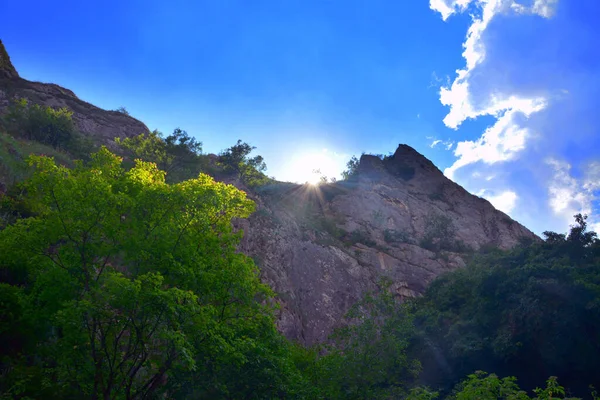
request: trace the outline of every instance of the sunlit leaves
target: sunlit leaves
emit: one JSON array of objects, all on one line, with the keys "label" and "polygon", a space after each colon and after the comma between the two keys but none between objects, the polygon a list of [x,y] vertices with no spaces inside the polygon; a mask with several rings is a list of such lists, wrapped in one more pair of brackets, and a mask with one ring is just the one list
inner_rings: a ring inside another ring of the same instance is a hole
[{"label": "sunlit leaves", "polygon": [[[202,370],[203,385],[228,386],[218,376],[228,369],[247,369],[263,347],[277,352],[278,341],[267,300],[273,293],[259,282],[256,269],[250,259],[235,252],[241,233],[232,230],[231,219],[247,217],[255,208],[244,193],[231,186],[220,183],[205,175],[173,185],[165,184],[165,174],[153,163],[138,160],[128,172],[122,167],[120,158],[102,148],[87,165],[80,163],[72,170],[57,165],[47,157],[31,157],[30,163],[35,173],[25,184],[27,195],[35,205],[36,215],[18,222],[0,233],[0,248],[3,252],[3,269],[11,276],[23,270],[26,281],[19,316],[2,329],[10,333],[16,324],[26,321],[37,328],[30,346],[23,346],[21,351],[35,351],[36,358],[12,360],[15,367],[22,364],[22,371],[41,371],[52,378],[40,387],[33,378],[24,392],[37,395],[51,386],[59,398],[74,393],[113,398],[137,398],[167,390],[184,390],[185,385],[173,384],[186,374]],[[15,386],[22,376],[12,376],[3,385]]]}]

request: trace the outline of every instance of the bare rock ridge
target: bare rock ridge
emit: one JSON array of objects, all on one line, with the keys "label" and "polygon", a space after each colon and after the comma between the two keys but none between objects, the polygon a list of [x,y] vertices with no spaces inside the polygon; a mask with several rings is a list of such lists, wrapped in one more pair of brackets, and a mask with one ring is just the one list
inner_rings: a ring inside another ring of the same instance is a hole
[{"label": "bare rock ridge", "polygon": [[30,102],[53,107],[66,107],[73,112],[73,119],[79,131],[87,135],[93,136],[96,141],[112,147],[115,137],[129,137],[148,132],[147,126],[139,120],[120,112],[103,110],[78,98],[73,92],[57,85],[30,81],[21,78],[11,62],[10,58],[1,40],[0,41],[0,115],[9,105],[11,100],[17,98],[27,98]]},{"label": "bare rock ridge", "polygon": [[4,78],[11,79],[19,78],[19,76],[11,61],[9,56],[1,40],[0,41],[0,78]]},{"label": "bare rock ridge", "polygon": [[[280,182],[253,190],[242,187],[258,205],[257,212],[247,220],[235,221],[236,226],[246,231],[239,249],[254,259],[261,271],[261,278],[273,288],[281,305],[278,321],[279,328],[287,337],[309,345],[324,341],[334,328],[340,325],[347,310],[367,292],[379,290],[384,279],[391,282],[390,290],[401,299],[419,296],[434,278],[447,271],[462,267],[470,252],[489,246],[509,249],[524,239],[538,239],[533,233],[495,208],[486,200],[470,194],[460,186],[446,178],[434,164],[409,146],[401,144],[392,156],[381,158],[367,154],[361,157],[357,173],[349,180],[315,187]],[[130,137],[149,130],[142,122],[121,113],[103,110],[77,98],[74,93],[57,85],[32,82],[20,78],[0,41],[0,114],[12,98],[24,97],[35,103],[71,109],[80,132],[91,135],[97,142],[110,145],[115,137]]]},{"label": "bare rock ridge", "polygon": [[348,309],[368,291],[378,290],[383,277],[389,279],[392,291],[401,299],[419,296],[434,278],[447,271],[464,266],[469,253],[487,246],[511,248],[524,238],[538,239],[533,233],[495,208],[486,200],[470,194],[460,186],[446,178],[435,165],[408,145],[400,145],[393,156],[383,159],[368,154],[361,157],[357,175],[349,181],[313,187],[288,184],[263,189],[252,196],[260,208],[249,220],[240,223],[246,234],[242,244],[242,251],[253,257],[261,269],[262,277],[278,293],[282,305],[278,325],[287,337],[309,344],[325,340],[334,327],[339,325]]}]

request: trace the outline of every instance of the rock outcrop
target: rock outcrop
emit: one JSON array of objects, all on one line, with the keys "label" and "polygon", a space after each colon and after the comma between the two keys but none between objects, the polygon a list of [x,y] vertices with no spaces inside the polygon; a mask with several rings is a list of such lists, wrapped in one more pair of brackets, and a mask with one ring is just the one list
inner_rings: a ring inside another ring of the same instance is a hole
[{"label": "rock outcrop", "polygon": [[288,337],[307,344],[323,341],[342,320],[346,311],[368,291],[378,290],[384,277],[391,281],[391,290],[402,299],[420,295],[433,279],[444,272],[464,266],[466,257],[474,250],[489,246],[509,249],[525,238],[538,239],[533,233],[495,208],[486,200],[470,194],[460,186],[446,178],[430,161],[407,145],[400,145],[393,156],[383,160],[375,156],[362,155],[356,177],[349,181],[319,186],[282,184],[263,189],[253,196],[259,206],[258,212],[240,226],[246,231],[241,250],[253,257],[261,269],[262,277],[278,293],[281,304],[279,327]]},{"label": "rock outcrop", "polygon": [[12,64],[4,46],[0,40],[0,115],[9,105],[11,100],[17,98],[25,98],[34,103],[58,108],[65,107],[73,111],[73,119],[79,131],[94,138],[98,142],[113,147],[114,137],[131,137],[148,131],[147,125],[128,115],[115,111],[109,111],[101,109],[80,99],[71,91],[54,84],[35,82],[29,81],[21,78]]}]

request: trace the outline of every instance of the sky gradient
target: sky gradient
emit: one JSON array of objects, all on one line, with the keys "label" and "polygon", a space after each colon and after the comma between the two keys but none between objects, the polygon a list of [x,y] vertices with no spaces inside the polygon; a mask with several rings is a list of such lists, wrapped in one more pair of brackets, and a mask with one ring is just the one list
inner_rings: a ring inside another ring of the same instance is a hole
[{"label": "sky gradient", "polygon": [[283,180],[294,180],[303,163],[312,158],[328,176],[337,175],[351,155],[364,152],[387,154],[404,142],[428,157],[453,180],[484,198],[539,234],[545,230],[565,231],[577,211],[589,214],[591,223],[599,230],[600,146],[598,103],[600,88],[600,28],[595,24],[600,7],[598,0],[523,0],[307,1],[174,1],[0,2],[0,36],[22,78],[55,83],[73,90],[80,98],[109,110],[122,106],[153,129],[168,133],[178,126],[202,141],[206,152],[217,152],[242,139],[256,146],[268,163],[268,174]]}]

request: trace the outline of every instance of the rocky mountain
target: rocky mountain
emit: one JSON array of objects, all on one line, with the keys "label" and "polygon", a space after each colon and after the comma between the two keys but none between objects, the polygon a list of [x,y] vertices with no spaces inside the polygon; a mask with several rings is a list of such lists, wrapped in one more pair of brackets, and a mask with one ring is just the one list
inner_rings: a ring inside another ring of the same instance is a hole
[{"label": "rocky mountain", "polygon": [[[346,311],[367,292],[379,289],[387,280],[392,291],[401,299],[418,296],[434,278],[446,271],[462,267],[471,252],[488,247],[510,248],[524,239],[538,240],[533,233],[495,208],[486,200],[470,194],[460,186],[446,178],[429,160],[407,145],[400,145],[393,156],[383,158],[363,154],[356,172],[350,180],[318,186],[277,183],[255,189],[249,189],[238,183],[258,205],[257,212],[247,220],[237,221],[237,226],[246,232],[239,250],[254,258],[261,271],[262,279],[276,291],[281,306],[278,324],[285,336],[307,344],[321,342],[340,324]],[[74,93],[57,85],[33,82],[20,78],[0,41],[0,114],[13,97],[25,97],[35,103],[71,109],[78,129],[101,143],[110,145],[115,137],[130,137],[149,130],[142,122],[119,112],[103,110],[77,98]]]},{"label": "rocky mountain", "polygon": [[281,302],[279,327],[288,337],[310,344],[322,341],[341,322],[346,311],[368,291],[377,290],[386,279],[391,283],[391,290],[400,298],[417,297],[434,278],[446,271],[464,266],[466,257],[474,251],[487,247],[511,248],[524,239],[538,240],[532,232],[492,206],[488,201],[473,195],[445,177],[429,160],[407,145],[400,145],[393,156],[384,159],[369,155],[362,155],[356,175],[348,181],[318,186],[285,184],[264,188],[252,196],[259,206],[258,212],[239,225],[246,231],[241,250],[253,257],[261,269],[263,278],[279,295]]},{"label": "rocky mountain", "polygon": [[148,131],[147,125],[138,120],[121,112],[104,110],[86,102],[78,98],[72,91],[54,84],[35,82],[29,81],[21,78],[11,62],[10,58],[1,40],[0,41],[0,114],[9,106],[11,99],[20,98],[25,98],[34,103],[54,107],[66,107],[73,112],[73,119],[79,131],[93,137],[98,142],[113,147],[114,137],[131,137]]}]

